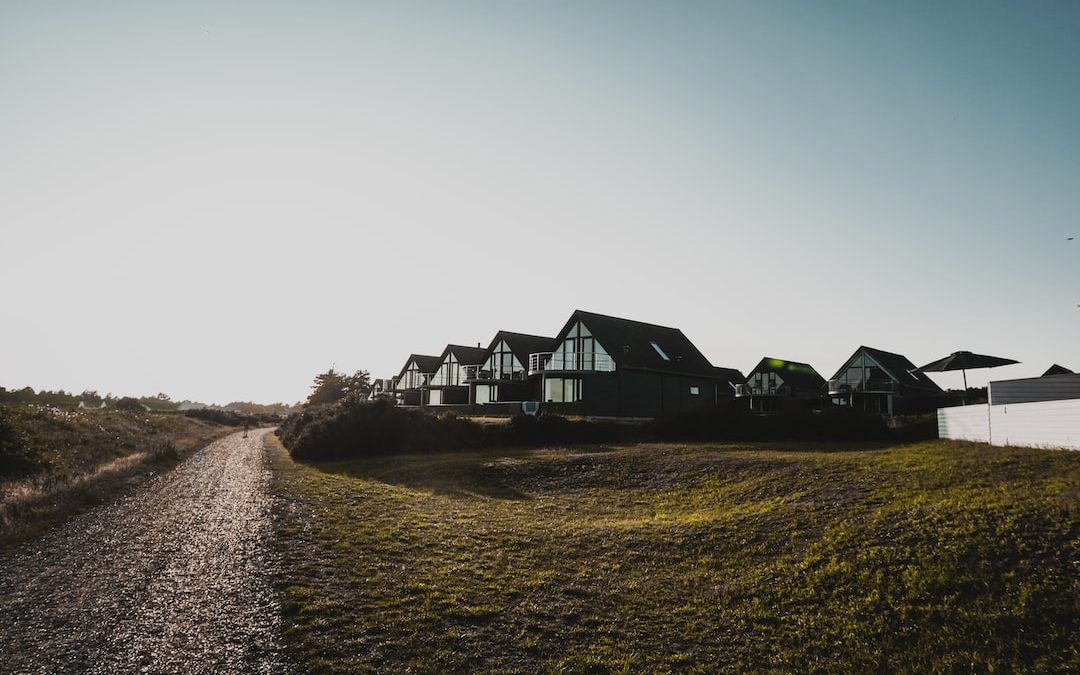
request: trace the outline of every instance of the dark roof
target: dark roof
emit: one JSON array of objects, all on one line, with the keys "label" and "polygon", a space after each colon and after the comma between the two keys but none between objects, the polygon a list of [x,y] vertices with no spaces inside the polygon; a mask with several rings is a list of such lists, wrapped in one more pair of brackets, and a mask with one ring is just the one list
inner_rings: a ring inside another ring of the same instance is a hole
[{"label": "dark roof", "polygon": [[755,373],[776,373],[785,383],[797,389],[819,389],[826,384],[825,380],[810,364],[773,358],[765,357],[750,372],[750,377]]},{"label": "dark roof", "polygon": [[[576,322],[582,321],[620,369],[625,368],[715,377],[714,367],[708,360],[679,329],[666,327],[579,310],[575,310],[564,326],[555,342],[562,341]],[[670,358],[664,359],[650,343],[655,343]]]},{"label": "dark roof", "polygon": [[487,349],[480,347],[472,347],[452,344],[448,344],[441,354],[438,358],[438,364],[441,364],[449,353],[453,353],[460,365],[479,365],[485,363],[487,356]]},{"label": "dark roof", "polygon": [[860,352],[865,352],[881,365],[898,383],[902,389],[911,389],[924,391],[932,393],[944,393],[942,389],[924,373],[917,370],[916,366],[908,359],[902,355],[864,346],[860,346],[833,377],[834,379],[839,377],[847,363],[853,359]]},{"label": "dark roof", "polygon": [[736,369],[720,367],[714,367],[715,376],[722,381],[725,381],[731,384],[745,384],[746,379],[740,371]]},{"label": "dark roof", "polygon": [[1042,377],[1057,375],[1074,374],[1073,371],[1069,370],[1069,369],[1057,364],[1053,364],[1047,371],[1043,373]]},{"label": "dark roof", "polygon": [[553,348],[554,338],[504,331],[498,331],[486,351],[486,358],[490,356],[495,347],[499,342],[504,341],[521,364],[527,367],[529,355],[533,353],[550,352]]},{"label": "dark roof", "polygon": [[399,373],[398,378],[402,377],[412,362],[416,361],[417,365],[422,373],[434,373],[438,368],[442,360],[440,356],[425,355],[415,354],[411,354]]}]

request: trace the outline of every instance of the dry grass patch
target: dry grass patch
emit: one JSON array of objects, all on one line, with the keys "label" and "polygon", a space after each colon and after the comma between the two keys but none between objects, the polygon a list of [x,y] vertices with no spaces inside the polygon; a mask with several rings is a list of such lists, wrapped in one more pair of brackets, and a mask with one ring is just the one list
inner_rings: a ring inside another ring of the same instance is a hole
[{"label": "dry grass patch", "polygon": [[75,410],[36,405],[2,405],[0,409],[0,420],[6,432],[4,449],[6,475],[0,475],[0,549],[8,548],[37,534],[79,512],[117,496],[155,472],[168,469],[193,451],[234,430],[173,414],[127,412],[111,410]]}]

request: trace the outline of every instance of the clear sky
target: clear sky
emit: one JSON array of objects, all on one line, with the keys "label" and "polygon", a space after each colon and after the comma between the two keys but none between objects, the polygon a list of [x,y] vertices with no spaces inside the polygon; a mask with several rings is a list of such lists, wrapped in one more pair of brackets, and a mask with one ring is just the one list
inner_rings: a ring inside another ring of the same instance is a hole
[{"label": "clear sky", "polygon": [[[142,395],[165,391],[177,399],[295,401],[305,396],[313,375],[329,367],[395,375],[410,352],[437,354],[448,342],[486,345],[498,329],[553,335],[576,308],[680,327],[716,365],[749,370],[764,355],[809,362],[828,378],[861,343],[904,354],[919,365],[961,349],[1015,358],[1023,364],[970,374],[969,382],[1038,375],[1053,362],[1080,369],[1080,2],[431,2],[32,2],[0,3],[0,385]],[[943,387],[959,386],[960,374],[934,375]]]}]

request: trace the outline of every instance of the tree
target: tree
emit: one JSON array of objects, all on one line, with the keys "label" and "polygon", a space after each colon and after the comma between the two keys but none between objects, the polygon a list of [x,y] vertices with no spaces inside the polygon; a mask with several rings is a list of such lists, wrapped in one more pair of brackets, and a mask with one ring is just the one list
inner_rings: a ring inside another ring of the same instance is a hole
[{"label": "tree", "polygon": [[121,410],[138,412],[142,412],[146,411],[146,407],[139,400],[132,397],[123,397],[116,402],[115,407],[117,410]]},{"label": "tree", "polygon": [[309,406],[326,405],[342,399],[348,396],[356,396],[365,401],[371,392],[370,375],[367,371],[359,370],[351,375],[335,372],[332,366],[327,372],[315,376],[311,392],[305,404]]},{"label": "tree", "polygon": [[87,404],[100,405],[103,399],[96,390],[84,390],[79,398]]}]

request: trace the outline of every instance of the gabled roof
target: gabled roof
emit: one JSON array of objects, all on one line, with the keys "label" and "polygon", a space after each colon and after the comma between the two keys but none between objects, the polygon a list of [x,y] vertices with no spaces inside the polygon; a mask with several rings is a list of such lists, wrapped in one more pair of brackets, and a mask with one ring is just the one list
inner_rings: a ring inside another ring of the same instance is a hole
[{"label": "gabled roof", "polygon": [[530,353],[552,352],[552,346],[554,342],[554,338],[504,331],[498,331],[486,351],[485,361],[493,352],[495,348],[500,342],[505,341],[510,350],[523,366],[527,366]]},{"label": "gabled roof", "polygon": [[410,364],[415,361],[421,373],[430,374],[435,372],[441,363],[443,357],[429,355],[411,354],[400,371],[397,377],[402,377],[407,370]]},{"label": "gabled roof", "polygon": [[1053,364],[1047,371],[1043,373],[1042,377],[1057,375],[1074,374],[1071,370],[1057,364]]},{"label": "gabled roof", "polygon": [[776,373],[787,384],[798,389],[819,389],[827,384],[825,380],[810,364],[773,358],[765,357],[750,371],[749,376],[758,373]]},{"label": "gabled roof", "polygon": [[452,344],[448,344],[439,357],[437,357],[438,362],[434,370],[437,370],[448,354],[453,353],[459,364],[464,365],[477,365],[482,364],[486,361],[487,355],[487,349],[480,347],[472,347]]},{"label": "gabled roof", "polygon": [[[625,368],[715,377],[717,372],[708,360],[679,329],[666,327],[579,310],[575,310],[555,340],[556,346],[578,321],[582,322],[590,330],[594,337],[620,368]],[[653,346],[653,342],[669,357],[665,359]]]},{"label": "gabled roof", "polygon": [[917,372],[917,368],[912,362],[902,355],[864,346],[860,346],[836,373],[832,379],[838,378],[846,368],[848,363],[856,357],[860,352],[864,352],[874,360],[904,389],[911,389],[938,394],[944,393],[940,387],[923,372]]}]

